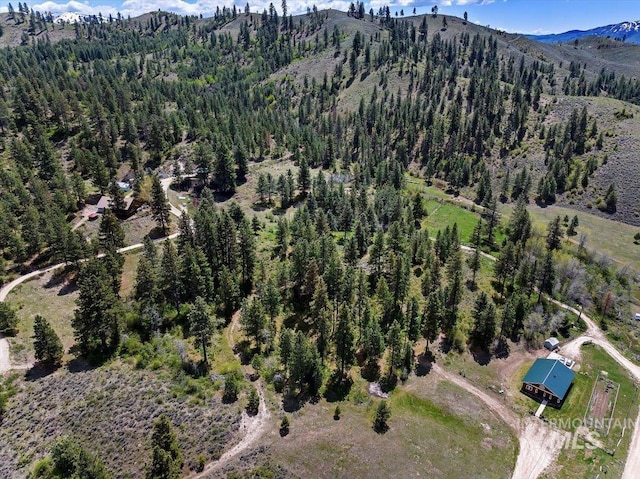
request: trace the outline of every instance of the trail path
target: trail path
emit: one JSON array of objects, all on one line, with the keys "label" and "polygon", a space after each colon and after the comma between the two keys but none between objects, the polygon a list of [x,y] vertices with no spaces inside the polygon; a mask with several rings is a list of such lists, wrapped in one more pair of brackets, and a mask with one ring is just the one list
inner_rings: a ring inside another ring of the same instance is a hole
[{"label": "trail path", "polygon": [[502,399],[477,388],[461,376],[444,370],[434,363],[432,371],[454,384],[472,394],[482,401],[495,415],[509,425],[518,436],[520,448],[512,479],[532,479],[538,477],[556,458],[560,451],[560,447],[564,444],[566,435],[550,427],[541,421],[530,417],[522,419],[513,412]]},{"label": "trail path", "polygon": [[[223,454],[218,460],[208,463],[205,467],[203,471],[191,477],[196,478],[203,478],[221,469],[253,445],[266,431],[269,425],[269,421],[271,414],[267,406],[262,387],[259,381],[255,381],[255,385],[260,399],[258,413],[252,417],[243,411],[239,431],[244,434],[241,440],[234,446]],[[227,337],[229,345],[233,349],[235,346],[233,333],[237,325],[240,314],[239,310],[233,315],[232,320],[227,329]]]}]

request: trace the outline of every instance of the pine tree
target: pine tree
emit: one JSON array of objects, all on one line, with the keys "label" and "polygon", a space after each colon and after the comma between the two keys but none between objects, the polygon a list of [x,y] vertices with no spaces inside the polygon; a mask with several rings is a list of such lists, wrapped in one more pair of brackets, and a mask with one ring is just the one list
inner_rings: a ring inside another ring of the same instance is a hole
[{"label": "pine tree", "polygon": [[106,210],[102,218],[100,225],[99,234],[98,234],[100,246],[104,251],[109,251],[113,252],[124,246],[125,235],[120,223],[116,217],[110,210]]},{"label": "pine tree", "polygon": [[214,176],[215,182],[220,192],[225,193],[225,194],[234,193],[236,188],[236,173],[234,160],[226,149],[225,151],[218,155],[215,165],[215,172]]},{"label": "pine tree", "polygon": [[79,273],[77,282],[79,289],[79,296],[76,300],[78,307],[72,320],[72,326],[74,330],[74,335],[84,353],[89,353],[99,351],[105,353],[115,348],[119,342],[121,306],[113,286],[113,279],[102,259],[95,258],[84,264]]},{"label": "pine tree", "polygon": [[306,158],[303,157],[300,161],[300,168],[298,174],[298,185],[300,190],[303,197],[305,197],[310,187],[311,179],[309,165]]},{"label": "pine tree", "polygon": [[162,414],[155,423],[153,428],[151,440],[152,450],[152,461],[147,473],[147,479],[180,479],[183,465],[183,460],[176,437],[169,419],[166,415]]},{"label": "pine tree", "polygon": [[422,316],[423,336],[427,342],[427,349],[431,343],[436,340],[441,329],[443,318],[443,309],[441,299],[441,293],[438,291],[434,291],[429,294]]},{"label": "pine tree", "polygon": [[549,223],[548,228],[547,239],[546,237],[547,248],[552,251],[560,248],[563,235],[560,216],[556,216],[553,221]]},{"label": "pine tree", "polygon": [[607,211],[613,213],[616,211],[617,205],[617,196],[615,188],[615,184],[611,183],[609,186],[605,195],[604,201]]},{"label": "pine tree", "polygon": [[577,215],[574,215],[574,216],[571,221],[567,230],[567,235],[570,236],[575,236],[576,234],[576,229],[579,225],[579,220]]},{"label": "pine tree", "polygon": [[203,358],[203,363],[208,366],[207,348],[211,342],[211,336],[213,335],[215,328],[214,322],[207,305],[205,301],[202,297],[198,296],[195,301],[188,315],[188,319],[190,327],[190,331],[202,348]]},{"label": "pine tree", "polygon": [[402,329],[397,321],[394,321],[389,330],[387,340],[387,344],[389,349],[388,366],[388,378],[389,382],[395,374],[395,370],[398,366],[402,347],[404,339],[404,335]]},{"label": "pine tree", "polygon": [[139,260],[136,272],[136,279],[134,291],[135,298],[140,301],[146,303],[155,303],[158,298],[158,273],[152,262],[149,258],[144,257]]},{"label": "pine tree", "polygon": [[48,321],[38,314],[34,319],[34,336],[33,334],[35,356],[36,360],[47,364],[54,365],[59,364],[63,356],[63,346],[58,336]]},{"label": "pine tree", "polygon": [[166,196],[159,177],[155,175],[153,176],[152,189],[151,208],[153,217],[162,231],[164,235],[166,235],[171,221],[170,214],[171,210],[170,205]]},{"label": "pine tree", "polygon": [[248,396],[246,409],[247,413],[251,415],[255,415],[258,413],[260,404],[260,398],[256,388],[251,386],[250,391]]},{"label": "pine tree", "polygon": [[485,349],[489,347],[495,336],[496,318],[496,313],[494,304],[489,299],[485,292],[481,292],[476,299],[473,313],[474,319],[474,326],[471,333],[471,341],[478,347]]},{"label": "pine tree", "polygon": [[339,362],[339,367],[340,377],[344,377],[347,366],[351,365],[354,359],[354,337],[352,325],[352,319],[351,312],[348,306],[341,307],[338,324],[335,333],[336,355]]},{"label": "pine tree", "polygon": [[225,380],[223,398],[226,402],[234,402],[237,400],[240,387],[240,383],[241,377],[237,371],[233,371],[225,375]]},{"label": "pine tree", "polygon": [[387,405],[386,401],[381,401],[377,406],[375,415],[373,423],[373,428],[377,433],[381,434],[385,433],[389,429],[387,421],[388,421],[391,415],[390,409]]},{"label": "pine tree", "polygon": [[267,325],[267,318],[261,301],[257,299],[248,299],[244,301],[241,312],[240,322],[248,336],[254,340],[259,350],[263,341],[263,336],[264,330]]},{"label": "pine tree", "polygon": [[253,284],[253,278],[256,260],[255,245],[255,241],[253,233],[247,219],[243,217],[238,227],[238,248],[240,267],[240,271],[242,280],[241,284],[244,291],[250,291]]},{"label": "pine tree", "polygon": [[165,241],[163,245],[163,253],[161,262],[160,277],[160,288],[166,299],[177,309],[179,309],[180,301],[182,296],[180,276],[180,272],[176,248],[171,241]]},{"label": "pine tree", "polygon": [[13,334],[17,328],[18,322],[18,318],[15,312],[8,304],[4,302],[0,302],[0,333],[5,334]]},{"label": "pine tree", "polygon": [[553,254],[551,250],[547,250],[547,252],[544,259],[542,272],[538,288],[539,289],[538,302],[540,304],[542,293],[552,294],[553,286],[555,278],[555,269],[553,257]]},{"label": "pine tree", "polygon": [[482,229],[482,220],[479,220],[474,229],[471,238],[471,246],[474,248],[472,252],[470,257],[468,258],[467,263],[472,272],[472,279],[471,283],[473,288],[477,287],[476,286],[476,275],[480,267],[480,259],[481,255],[480,252]]},{"label": "pine tree", "polygon": [[113,209],[122,211],[126,209],[126,204],[123,191],[120,187],[116,181],[113,181],[110,186],[110,190],[111,200],[110,205]]}]

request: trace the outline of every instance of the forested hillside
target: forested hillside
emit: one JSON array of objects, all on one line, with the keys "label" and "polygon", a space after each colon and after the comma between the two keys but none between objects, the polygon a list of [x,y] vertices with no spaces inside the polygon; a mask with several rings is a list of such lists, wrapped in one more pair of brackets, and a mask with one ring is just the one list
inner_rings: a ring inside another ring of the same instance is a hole
[{"label": "forested hillside", "polygon": [[[634,119],[640,112],[640,82],[615,70],[592,69],[593,63],[559,59],[561,51],[441,15],[392,18],[387,7],[367,14],[360,4],[349,13],[311,9],[306,15],[281,17],[274,8],[260,15],[225,9],[213,18],[182,17],[158,11],[135,19],[111,18],[92,23],[54,26],[46,17],[3,15],[4,36],[26,29],[20,43],[0,50],[0,279],[4,282],[41,266],[66,262],[64,278],[77,288],[76,309],[70,322],[74,355],[93,365],[121,361],[129,367],[162,371],[199,405],[216,393],[209,373],[226,373],[224,400],[234,402],[247,369],[296,403],[295,411],[311,398],[345,399],[356,372],[390,390],[414,372],[418,342],[428,360],[434,341],[443,352],[473,350],[502,356],[521,341],[537,345],[545,334],[569,331],[576,324],[545,299],[549,295],[601,311],[603,324],[628,313],[633,277],[583,247],[563,251],[563,237],[579,232],[578,209],[639,226],[640,166],[632,155],[640,139]],[[120,181],[132,180],[132,198],[149,211],[158,226],[144,239],[144,251],[131,267],[122,252],[127,205]],[[532,202],[544,206],[560,203],[576,209],[575,217],[555,218],[544,231],[534,228],[526,206]],[[193,469],[220,456],[217,435],[170,465],[173,471]],[[35,359],[54,366],[66,360],[47,321],[34,322],[48,348],[34,346]],[[111,198],[97,231],[77,228],[79,219],[102,194]],[[42,457],[42,452],[18,453],[22,446],[13,444],[2,452],[7,469]],[[175,175],[170,194],[187,201],[179,221],[172,217],[163,182]],[[118,474],[126,458],[102,457],[116,477],[140,474],[140,463]],[[466,208],[425,198],[425,191],[467,197]],[[240,323],[245,334],[235,348],[244,366],[233,362],[233,322]],[[248,408],[257,410],[258,392],[247,386]],[[83,429],[80,440],[110,441]],[[0,331],[20,330],[14,317]],[[150,240],[178,231],[175,241]],[[228,324],[230,337],[212,342]],[[497,256],[495,267],[480,251]],[[467,259],[460,245],[473,246]]]}]

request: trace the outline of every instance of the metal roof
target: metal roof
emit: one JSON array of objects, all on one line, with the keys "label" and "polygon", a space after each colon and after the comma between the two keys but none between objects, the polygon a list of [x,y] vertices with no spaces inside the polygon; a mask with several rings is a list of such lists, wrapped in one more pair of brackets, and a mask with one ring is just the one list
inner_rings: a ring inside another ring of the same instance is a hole
[{"label": "metal roof", "polygon": [[563,399],[567,392],[574,378],[575,374],[572,370],[565,366],[561,361],[554,359],[539,358],[533,364],[523,379],[524,383],[540,384],[544,386],[556,396]]}]

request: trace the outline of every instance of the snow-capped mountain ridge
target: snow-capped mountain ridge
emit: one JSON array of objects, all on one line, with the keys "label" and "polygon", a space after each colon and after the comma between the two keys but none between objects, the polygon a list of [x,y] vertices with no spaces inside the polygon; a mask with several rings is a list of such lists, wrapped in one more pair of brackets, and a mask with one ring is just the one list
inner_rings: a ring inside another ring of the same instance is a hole
[{"label": "snow-capped mountain ridge", "polygon": [[559,43],[570,42],[584,37],[591,36],[607,37],[617,40],[624,41],[628,43],[640,44],[640,20],[628,21],[594,28],[589,30],[574,30],[558,34],[540,35],[524,35],[528,38],[545,43]]}]

